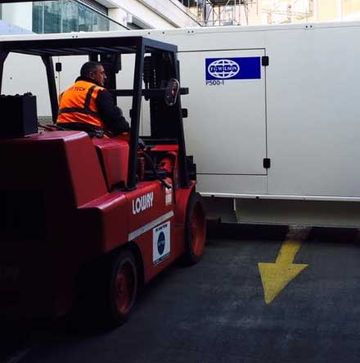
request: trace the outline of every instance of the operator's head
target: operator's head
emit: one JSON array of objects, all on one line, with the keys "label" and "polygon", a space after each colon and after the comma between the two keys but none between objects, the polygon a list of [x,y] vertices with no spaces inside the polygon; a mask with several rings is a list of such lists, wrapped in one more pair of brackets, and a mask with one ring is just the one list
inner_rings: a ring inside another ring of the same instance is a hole
[{"label": "operator's head", "polygon": [[80,71],[80,76],[82,77],[89,78],[99,85],[104,86],[106,78],[107,78],[105,72],[104,67],[100,64],[102,63],[95,62],[89,61],[91,62],[86,62],[82,67]]}]

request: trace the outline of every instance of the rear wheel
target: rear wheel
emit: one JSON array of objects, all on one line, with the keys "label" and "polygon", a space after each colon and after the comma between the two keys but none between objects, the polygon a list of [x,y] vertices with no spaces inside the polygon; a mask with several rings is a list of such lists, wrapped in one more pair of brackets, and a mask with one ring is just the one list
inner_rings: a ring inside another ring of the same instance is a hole
[{"label": "rear wheel", "polygon": [[204,252],[205,245],[206,239],[206,221],[204,208],[200,194],[195,192],[190,195],[187,210],[185,224],[185,249],[184,260],[187,265],[192,265],[198,262],[201,258]]},{"label": "rear wheel", "polygon": [[132,253],[126,250],[127,251],[122,251],[114,257],[111,266],[110,276],[108,276],[108,297],[105,306],[105,316],[107,317],[107,321],[112,325],[119,325],[127,319],[135,303],[138,285],[138,277],[135,259]]},{"label": "rear wheel", "polygon": [[76,304],[73,313],[70,317],[70,323],[76,328],[84,329],[93,328],[108,328],[115,327],[126,321],[135,303],[138,287],[138,273],[137,266],[133,253],[129,250],[116,251],[104,256],[84,267],[80,273],[78,283],[78,295]]}]

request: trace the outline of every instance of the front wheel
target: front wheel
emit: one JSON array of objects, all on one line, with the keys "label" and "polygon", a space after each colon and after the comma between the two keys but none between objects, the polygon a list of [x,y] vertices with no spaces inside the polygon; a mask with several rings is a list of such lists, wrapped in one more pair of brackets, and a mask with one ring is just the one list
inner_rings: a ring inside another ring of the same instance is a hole
[{"label": "front wheel", "polygon": [[190,197],[187,208],[185,224],[185,249],[184,260],[187,265],[192,265],[198,262],[201,258],[204,252],[206,239],[206,220],[204,207],[202,202],[202,198],[199,193],[193,192]]}]

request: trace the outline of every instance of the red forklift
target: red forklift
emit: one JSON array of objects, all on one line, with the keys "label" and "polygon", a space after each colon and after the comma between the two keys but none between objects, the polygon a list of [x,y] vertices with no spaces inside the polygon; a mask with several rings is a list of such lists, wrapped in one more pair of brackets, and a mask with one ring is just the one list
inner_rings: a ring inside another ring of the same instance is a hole
[{"label": "red forklift", "polygon": [[[0,41],[0,83],[3,78],[4,63],[11,52],[41,57],[47,77],[53,122],[57,119],[58,105],[55,73],[62,65],[53,61],[56,56],[85,56],[89,60],[102,62],[108,76],[108,87],[115,97],[133,97],[130,113],[131,130],[128,134],[112,137],[91,137],[86,131],[61,131],[52,126],[39,127],[36,106],[36,97],[31,94],[0,96],[1,123],[0,136],[0,318],[21,318],[56,317],[68,315],[76,305],[91,319],[95,318],[115,326],[123,322],[128,316],[135,302],[139,288],[180,258],[188,265],[198,262],[203,254],[206,237],[206,221],[201,197],[196,191],[196,168],[191,156],[186,155],[183,121],[188,112],[181,107],[181,95],[188,94],[188,89],[179,87],[179,65],[176,46],[142,37],[83,37],[73,36],[66,39],[10,40]],[[116,75],[121,69],[121,55],[133,54],[135,61],[132,89],[116,89]],[[139,137],[141,108],[143,101],[149,101],[151,135]]]}]

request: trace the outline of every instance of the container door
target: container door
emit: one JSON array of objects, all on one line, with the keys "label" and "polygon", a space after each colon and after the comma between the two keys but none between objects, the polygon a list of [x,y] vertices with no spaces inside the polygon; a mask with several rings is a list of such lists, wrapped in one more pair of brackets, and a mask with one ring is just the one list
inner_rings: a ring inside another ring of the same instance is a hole
[{"label": "container door", "polygon": [[189,118],[184,120],[188,154],[196,155],[196,161],[199,174],[255,175],[267,175],[263,165],[263,160],[266,156],[266,132],[265,69],[262,65],[262,58],[265,53],[264,49],[248,50],[240,50],[226,51],[209,51],[183,52],[179,53],[181,69],[181,87],[189,87],[190,93],[182,98],[182,106],[189,109]]}]

